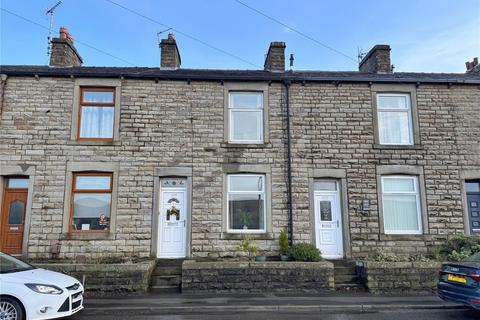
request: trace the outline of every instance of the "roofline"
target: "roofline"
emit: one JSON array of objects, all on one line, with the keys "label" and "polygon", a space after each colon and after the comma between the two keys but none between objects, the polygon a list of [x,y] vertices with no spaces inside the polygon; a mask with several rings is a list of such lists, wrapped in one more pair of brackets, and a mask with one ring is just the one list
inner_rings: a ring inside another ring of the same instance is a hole
[{"label": "roofline", "polygon": [[[188,73],[189,69],[166,70],[159,70],[155,73],[135,72],[84,72],[67,68],[57,68],[59,72],[55,73],[53,68],[42,70],[33,70],[29,71],[19,70],[3,70],[3,68],[8,66],[0,66],[0,73],[8,76],[25,77],[33,77],[88,78],[113,78],[136,79],[168,80],[189,81],[193,80],[214,81],[238,81],[253,82],[257,81],[280,82],[289,81],[293,83],[320,82],[347,83],[411,83],[418,84],[422,83],[443,84],[480,84],[480,79],[462,78],[455,78],[452,73],[450,78],[447,73],[445,79],[434,79],[424,76],[420,72],[418,77],[390,78],[379,75],[379,77],[371,77],[359,75],[349,76],[325,76],[303,75],[299,71],[295,72],[287,71],[283,73],[274,73],[261,70],[251,70],[254,72],[259,72],[259,74],[248,74],[248,70],[243,74],[230,74],[221,72],[227,72],[230,70],[192,70],[197,73]],[[232,72],[237,72],[240,70],[232,70]],[[199,72],[204,71],[204,74],[199,74]]]}]

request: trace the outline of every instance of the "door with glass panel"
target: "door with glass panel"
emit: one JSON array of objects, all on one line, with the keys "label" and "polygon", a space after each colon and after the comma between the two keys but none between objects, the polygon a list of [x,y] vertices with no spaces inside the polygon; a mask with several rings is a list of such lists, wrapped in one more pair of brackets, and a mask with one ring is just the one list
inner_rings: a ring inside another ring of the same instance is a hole
[{"label": "door with glass panel", "polygon": [[339,183],[335,180],[318,180],[314,182],[314,201],[315,223],[316,246],[321,252],[323,258],[332,259],[339,259],[343,258],[343,245],[342,222],[342,218],[340,200]]},{"label": "door with glass panel", "polygon": [[161,179],[161,187],[158,238],[158,245],[157,256],[160,258],[182,258],[186,256],[186,229],[188,214],[186,179],[175,179]]},{"label": "door with glass panel", "polygon": [[467,180],[465,183],[466,187],[467,204],[469,219],[470,234],[474,235],[480,235],[480,180]]},{"label": "door with glass panel", "polygon": [[0,233],[0,251],[11,254],[22,254],[22,248],[25,223],[25,217],[28,193],[28,178],[7,178],[3,194],[3,200],[0,221],[1,219]]}]

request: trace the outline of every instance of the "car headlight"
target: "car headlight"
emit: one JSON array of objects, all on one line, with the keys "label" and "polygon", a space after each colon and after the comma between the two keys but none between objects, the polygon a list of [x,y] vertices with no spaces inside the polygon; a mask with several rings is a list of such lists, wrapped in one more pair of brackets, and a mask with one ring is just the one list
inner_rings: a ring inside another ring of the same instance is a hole
[{"label": "car headlight", "polygon": [[56,294],[58,295],[63,293],[63,290],[55,286],[51,285],[42,284],[26,283],[25,285],[32,290],[38,293],[47,294]]}]

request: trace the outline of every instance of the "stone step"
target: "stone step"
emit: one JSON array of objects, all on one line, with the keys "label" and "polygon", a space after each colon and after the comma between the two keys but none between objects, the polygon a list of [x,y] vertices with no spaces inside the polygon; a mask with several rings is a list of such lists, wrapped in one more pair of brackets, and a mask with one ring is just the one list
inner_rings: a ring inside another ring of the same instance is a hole
[{"label": "stone step", "polygon": [[158,267],[172,267],[174,266],[181,267],[182,264],[185,259],[158,259],[156,265]]},{"label": "stone step", "polygon": [[335,283],[350,284],[350,283],[354,284],[361,283],[360,280],[360,279],[356,274],[352,275],[349,274],[345,275],[335,275],[334,277]]},{"label": "stone step", "polygon": [[152,274],[152,276],[163,275],[180,275],[182,274],[182,270],[181,266],[161,266],[155,268]]},{"label": "stone step", "polygon": [[343,283],[336,283],[335,286],[336,291],[351,292],[362,292],[366,291],[366,288],[361,284]]},{"label": "stone step", "polygon": [[331,261],[334,265],[335,268],[340,267],[355,267],[356,263],[354,260],[348,260],[342,259],[344,260],[331,260]]},{"label": "stone step", "polygon": [[165,293],[163,294],[170,293],[180,293],[181,291],[181,286],[175,285],[154,285],[150,287],[150,292],[157,293]]},{"label": "stone step", "polygon": [[163,275],[161,276],[156,276],[152,277],[151,282],[152,286],[180,286],[182,281],[182,279],[181,275]]},{"label": "stone step", "polygon": [[335,267],[334,270],[334,274],[335,276],[340,275],[356,275],[356,270],[355,266],[345,267],[341,266],[343,267]]}]

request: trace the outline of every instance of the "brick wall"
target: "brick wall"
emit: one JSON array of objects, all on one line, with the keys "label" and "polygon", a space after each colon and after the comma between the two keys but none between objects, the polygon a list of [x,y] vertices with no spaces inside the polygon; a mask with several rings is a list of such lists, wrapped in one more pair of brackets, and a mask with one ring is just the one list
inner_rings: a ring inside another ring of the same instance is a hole
[{"label": "brick wall", "polygon": [[[82,145],[70,140],[74,85],[74,79],[39,77],[9,77],[6,86],[0,128],[0,164],[23,164],[36,167],[28,253],[30,258],[50,258],[50,245],[58,241],[61,245],[60,258],[71,258],[80,252],[92,258],[107,256],[150,256],[151,246],[154,176],[155,168],[169,166],[190,166],[193,170],[191,255],[195,257],[220,257],[236,255],[238,240],[229,240],[222,236],[223,163],[269,164],[272,174],[272,239],[255,240],[260,250],[268,253],[278,250],[277,237],[281,229],[287,226],[285,170],[285,148],[284,89],[280,83],[272,83],[269,88],[269,143],[264,147],[231,148],[224,143],[224,88],[220,82],[206,81],[163,81],[122,79],[120,139],[111,145]],[[313,223],[310,219],[308,169],[334,168],[345,169],[347,173],[348,207],[352,255],[366,256],[372,247],[380,247],[395,253],[426,253],[429,247],[451,234],[463,232],[464,228],[460,183],[460,170],[480,168],[479,127],[478,107],[479,85],[421,85],[416,89],[422,148],[409,150],[373,149],[374,135],[371,95],[369,84],[353,84],[307,83],[291,85],[294,240],[310,242]],[[62,235],[66,165],[68,161],[91,161],[114,162],[120,165],[115,236],[111,239],[89,240],[74,240]],[[388,164],[416,165],[424,167],[428,213],[428,235],[389,238],[379,234],[379,218],[377,202],[376,166]],[[358,209],[363,199],[372,201],[369,215],[361,214]]]}]

